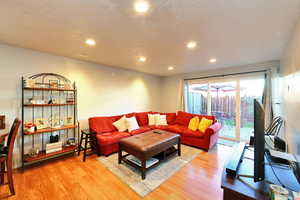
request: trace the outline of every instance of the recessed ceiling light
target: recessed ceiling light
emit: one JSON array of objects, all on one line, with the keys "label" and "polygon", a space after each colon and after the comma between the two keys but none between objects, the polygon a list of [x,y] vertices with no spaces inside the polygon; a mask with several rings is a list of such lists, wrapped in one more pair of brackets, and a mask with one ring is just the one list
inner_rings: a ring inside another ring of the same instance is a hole
[{"label": "recessed ceiling light", "polygon": [[168,69],[168,70],[172,71],[170,70],[174,70],[174,67],[173,66],[169,66]]},{"label": "recessed ceiling light", "polygon": [[146,62],[147,58],[146,60],[146,57],[142,56],[140,56],[138,60],[141,62]]},{"label": "recessed ceiling light", "polygon": [[216,58],[212,58],[208,61],[211,63],[215,63],[217,61]]},{"label": "recessed ceiling light", "polygon": [[140,13],[144,13],[148,11],[150,6],[148,2],[143,0],[138,0],[140,1],[136,1],[135,5],[134,3],[134,8],[136,12]]},{"label": "recessed ceiling light", "polygon": [[192,49],[196,47],[197,45],[198,44],[194,41],[189,41],[191,42],[188,42],[186,46],[188,47],[186,48]]},{"label": "recessed ceiling light", "polygon": [[95,46],[96,44],[95,40],[91,39],[88,39],[85,41],[87,45],[91,46]]}]

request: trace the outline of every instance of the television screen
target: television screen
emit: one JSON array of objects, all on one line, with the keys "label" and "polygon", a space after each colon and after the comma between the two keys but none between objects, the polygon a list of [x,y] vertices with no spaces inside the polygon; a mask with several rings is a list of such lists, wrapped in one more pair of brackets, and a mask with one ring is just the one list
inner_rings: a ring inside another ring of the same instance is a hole
[{"label": "television screen", "polygon": [[254,182],[256,182],[263,181],[265,177],[264,164],[265,144],[265,137],[264,139],[265,131],[265,122],[264,117],[265,115],[263,107],[259,101],[255,99],[254,100]]}]

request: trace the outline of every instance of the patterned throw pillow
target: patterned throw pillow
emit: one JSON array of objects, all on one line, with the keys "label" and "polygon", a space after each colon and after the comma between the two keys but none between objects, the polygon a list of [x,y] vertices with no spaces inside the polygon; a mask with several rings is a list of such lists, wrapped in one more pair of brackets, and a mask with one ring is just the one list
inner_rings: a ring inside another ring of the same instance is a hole
[{"label": "patterned throw pillow", "polygon": [[148,125],[151,126],[156,124],[156,116],[159,114],[148,114]]},{"label": "patterned throw pillow", "polygon": [[161,125],[168,125],[167,122],[167,120],[166,115],[157,115],[155,120],[155,124],[156,126]]}]

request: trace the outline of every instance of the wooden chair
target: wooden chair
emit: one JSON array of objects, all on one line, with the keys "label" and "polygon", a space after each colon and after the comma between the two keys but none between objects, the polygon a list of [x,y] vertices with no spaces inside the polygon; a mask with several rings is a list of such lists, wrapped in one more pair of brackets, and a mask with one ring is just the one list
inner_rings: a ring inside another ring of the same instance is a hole
[{"label": "wooden chair", "polygon": [[[10,191],[12,195],[15,195],[15,192],[13,182],[13,177],[12,172],[13,174],[12,161],[13,151],[15,139],[19,129],[21,122],[18,118],[16,118],[11,128],[10,132],[8,136],[7,145],[0,153],[0,184],[4,184],[4,174],[7,173],[7,177]],[[7,171],[5,173],[5,163]]]}]

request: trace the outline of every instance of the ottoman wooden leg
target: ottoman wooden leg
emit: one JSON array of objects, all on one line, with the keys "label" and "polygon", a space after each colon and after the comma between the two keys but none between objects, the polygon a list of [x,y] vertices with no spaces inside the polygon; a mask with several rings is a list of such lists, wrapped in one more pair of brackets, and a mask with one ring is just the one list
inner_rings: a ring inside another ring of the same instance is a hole
[{"label": "ottoman wooden leg", "polygon": [[146,159],[142,160],[142,179],[144,180],[146,177],[146,160],[144,160]]}]

